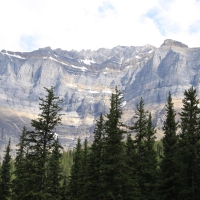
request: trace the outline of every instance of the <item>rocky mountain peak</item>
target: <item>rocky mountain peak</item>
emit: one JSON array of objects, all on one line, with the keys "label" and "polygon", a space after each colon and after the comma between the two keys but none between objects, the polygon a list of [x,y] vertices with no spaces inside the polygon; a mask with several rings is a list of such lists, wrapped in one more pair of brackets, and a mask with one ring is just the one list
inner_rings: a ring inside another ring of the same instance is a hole
[{"label": "rocky mountain peak", "polygon": [[[65,149],[74,147],[78,137],[92,139],[92,134],[95,121],[101,113],[106,114],[109,110],[111,93],[113,92],[116,85],[124,92],[123,113],[123,122],[130,125],[134,120],[133,116],[137,105],[142,97],[145,103],[145,109],[149,110],[152,114],[154,124],[157,128],[157,138],[162,138],[162,129],[165,112],[165,105],[170,90],[175,102],[176,108],[181,108],[184,91],[192,85],[197,89],[197,93],[200,94],[200,48],[189,48],[180,42],[168,39],[164,43],[160,49],[150,45],[140,46],[118,46],[111,49],[105,48],[94,50],[71,51],[46,47],[30,52],[15,52],[2,50],[0,54],[0,110],[1,114],[0,121],[0,160],[1,160],[4,148],[10,137],[12,147],[14,150],[24,125],[31,131],[30,123],[31,119],[36,119],[39,112],[39,97],[44,97],[44,87],[50,88],[51,86],[55,86],[55,95],[63,99],[62,109],[63,117],[63,125],[57,128],[56,132],[59,134],[59,140]],[[173,52],[170,47],[177,47]]]},{"label": "rocky mountain peak", "polygon": [[164,40],[164,42],[161,46],[161,47],[166,46],[174,46],[188,48],[188,46],[178,41],[176,41],[171,39],[168,39]]},{"label": "rocky mountain peak", "polygon": [[39,50],[43,50],[50,51],[52,50],[50,46],[42,48],[39,48]]}]

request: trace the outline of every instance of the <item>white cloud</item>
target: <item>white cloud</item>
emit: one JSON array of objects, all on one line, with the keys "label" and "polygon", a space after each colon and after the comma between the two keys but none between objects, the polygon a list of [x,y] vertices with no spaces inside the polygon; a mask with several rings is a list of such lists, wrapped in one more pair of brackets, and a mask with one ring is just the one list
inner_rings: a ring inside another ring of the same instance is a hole
[{"label": "white cloud", "polygon": [[85,49],[97,49],[103,47],[111,48],[118,45],[137,46],[148,44],[159,46],[163,43],[163,40],[169,38],[178,40],[192,47],[200,46],[200,25],[200,2],[193,0],[142,0],[138,1],[134,0],[83,0],[30,0],[26,1],[22,0],[8,0],[0,2],[0,17],[1,21],[0,42],[0,49],[5,49],[15,51],[29,51],[37,49],[41,47],[50,46],[53,48],[60,48],[69,50],[74,49],[78,50]]}]

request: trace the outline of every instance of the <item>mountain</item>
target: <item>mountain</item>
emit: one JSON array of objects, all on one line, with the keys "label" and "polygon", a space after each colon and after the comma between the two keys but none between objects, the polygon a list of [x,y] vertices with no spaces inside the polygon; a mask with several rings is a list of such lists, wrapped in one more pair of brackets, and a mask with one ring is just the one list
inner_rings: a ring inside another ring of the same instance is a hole
[{"label": "mountain", "polygon": [[124,95],[123,110],[124,108],[123,120],[127,125],[133,122],[134,111],[141,97],[143,97],[146,109],[152,112],[154,123],[157,127],[157,137],[162,138],[162,124],[164,117],[164,108],[169,91],[171,91],[176,108],[180,109],[184,91],[193,85],[200,93],[200,48],[190,48],[186,45],[180,42],[168,39],[159,48],[149,45],[132,47],[118,46],[111,49],[101,48],[96,51],[87,50],[77,51],[68,51],[60,49],[42,48],[32,52],[15,52],[3,50],[0,53],[0,152],[2,152],[10,137],[13,151],[23,128],[24,124],[30,129],[30,120],[37,118],[39,111],[39,97],[44,97],[45,93],[44,87],[50,88],[51,86],[55,86],[55,94],[63,99],[62,107],[64,116],[62,121],[63,125],[58,127],[56,131],[62,144],[65,149],[73,147],[78,136],[92,139],[93,126],[100,113],[108,113],[110,101],[110,96],[116,86],[123,91]]}]

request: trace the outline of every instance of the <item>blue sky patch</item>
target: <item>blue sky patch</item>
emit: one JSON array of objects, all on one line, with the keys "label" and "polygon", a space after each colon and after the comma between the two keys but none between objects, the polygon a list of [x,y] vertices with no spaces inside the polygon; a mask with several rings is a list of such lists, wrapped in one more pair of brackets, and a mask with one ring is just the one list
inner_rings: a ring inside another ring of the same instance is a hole
[{"label": "blue sky patch", "polygon": [[152,8],[154,9],[149,10],[147,14],[146,13],[146,17],[153,19],[155,19],[157,17],[158,13],[157,9],[156,8]]},{"label": "blue sky patch", "polygon": [[157,9],[155,8],[150,9],[146,14],[145,17],[152,19],[156,25],[160,32],[162,36],[165,36],[166,34],[165,27],[164,29],[163,20],[157,16],[159,15],[159,14]]},{"label": "blue sky patch", "polygon": [[38,37],[34,35],[25,35],[21,37],[20,40],[20,47],[26,50],[27,51],[31,51],[36,49],[37,47],[37,43]]},{"label": "blue sky patch", "polygon": [[113,5],[110,3],[112,2],[106,1],[104,2],[103,2],[101,6],[98,7],[98,12],[101,14],[103,14],[108,11],[114,11],[115,9]]},{"label": "blue sky patch", "polygon": [[189,28],[189,33],[191,34],[200,32],[200,21],[195,22],[197,23],[191,25]]}]

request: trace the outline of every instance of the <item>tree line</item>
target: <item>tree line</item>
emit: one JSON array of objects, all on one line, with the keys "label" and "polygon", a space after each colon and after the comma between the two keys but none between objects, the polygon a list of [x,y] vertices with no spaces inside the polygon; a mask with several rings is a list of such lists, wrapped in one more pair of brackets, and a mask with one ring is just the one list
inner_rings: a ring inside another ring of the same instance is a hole
[{"label": "tree line", "polygon": [[111,96],[109,113],[104,116],[101,114],[96,123],[93,142],[89,145],[87,139],[82,142],[79,137],[73,156],[73,164],[69,172],[63,173],[62,163],[62,147],[59,143],[57,136],[54,132],[55,127],[61,123],[61,108],[59,105],[62,101],[54,95],[54,87],[49,89],[45,88],[47,92],[47,96],[43,99],[41,98],[40,108],[41,112],[38,119],[30,122],[35,131],[29,131],[24,127],[18,146],[17,153],[14,163],[13,181],[11,178],[10,140],[7,146],[0,171],[0,196],[2,200],[7,199],[31,199],[38,200],[42,199],[63,200],[160,200],[196,200],[200,199],[200,115],[199,100],[195,88],[192,87],[185,91],[182,108],[180,114],[180,122],[176,121],[176,113],[170,92],[165,107],[165,118],[163,126],[164,137],[162,139],[162,150],[159,145],[155,148],[156,130],[152,122],[152,118],[151,113],[145,110],[145,105],[142,97],[138,104],[134,116],[134,124],[127,126],[121,121],[122,113],[123,93],[115,87],[115,92]]}]

